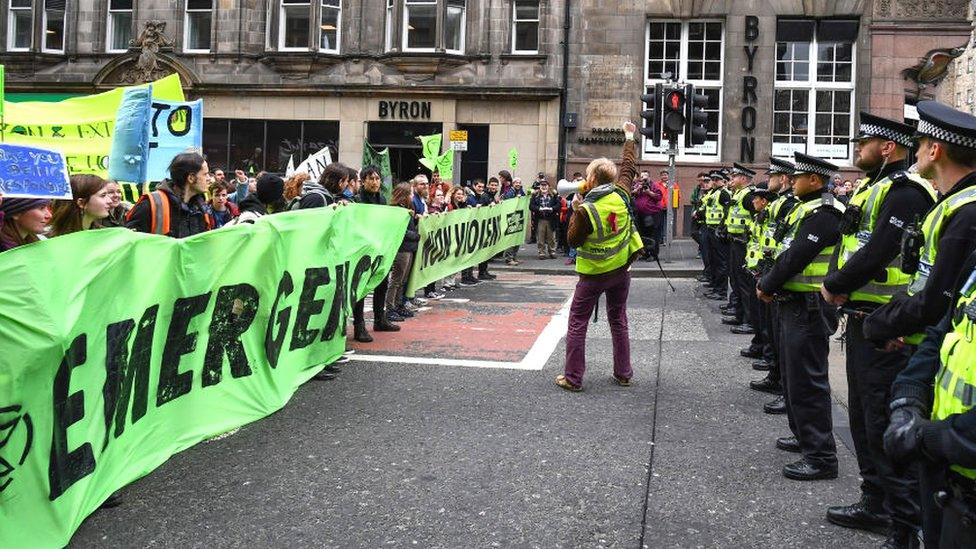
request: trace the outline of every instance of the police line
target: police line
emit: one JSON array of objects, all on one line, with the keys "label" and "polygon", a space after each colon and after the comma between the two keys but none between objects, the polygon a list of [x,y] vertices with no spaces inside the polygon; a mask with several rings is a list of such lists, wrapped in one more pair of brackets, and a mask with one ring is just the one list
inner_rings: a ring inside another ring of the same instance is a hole
[{"label": "police line", "polygon": [[419,288],[490,259],[508,248],[522,244],[529,225],[529,196],[511,199],[486,207],[458,209],[447,213],[427,216],[420,219],[418,228],[420,235],[419,247],[412,267],[407,293],[411,295]]},{"label": "police line", "polygon": [[345,350],[344,328],[351,305],[384,279],[400,244],[408,219],[405,209],[353,204],[346,207],[298,211],[263,218],[256,223],[218,230],[179,240],[113,229],[79,232],[5,252],[0,267],[0,465],[0,547],[59,547],[67,544],[76,527],[114,491],[154,470],[171,456],[203,440],[264,417],[283,407],[298,387]]}]

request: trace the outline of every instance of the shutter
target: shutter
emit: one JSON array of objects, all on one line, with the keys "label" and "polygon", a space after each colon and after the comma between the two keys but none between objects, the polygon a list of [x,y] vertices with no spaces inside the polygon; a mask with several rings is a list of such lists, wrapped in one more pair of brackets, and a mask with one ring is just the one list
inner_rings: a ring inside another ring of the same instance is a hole
[{"label": "shutter", "polygon": [[851,43],[856,41],[858,33],[859,24],[859,20],[820,20],[817,26],[817,38],[818,42],[834,42]]},{"label": "shutter", "polygon": [[780,19],[777,21],[776,42],[812,42],[814,35],[815,21],[811,19]]}]

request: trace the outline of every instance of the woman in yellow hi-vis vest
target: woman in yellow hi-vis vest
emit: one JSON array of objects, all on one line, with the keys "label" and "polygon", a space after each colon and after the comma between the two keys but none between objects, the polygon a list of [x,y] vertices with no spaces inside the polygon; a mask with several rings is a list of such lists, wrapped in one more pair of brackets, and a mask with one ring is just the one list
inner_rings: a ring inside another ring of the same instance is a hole
[{"label": "woman in yellow hi-vis vest", "polygon": [[629,387],[632,374],[626,306],[630,282],[629,266],[644,246],[634,224],[630,194],[631,184],[637,172],[635,134],[636,126],[628,121],[623,127],[626,137],[621,168],[606,158],[595,159],[586,169],[586,180],[573,202],[574,214],[571,219],[567,237],[569,245],[577,248],[576,268],[579,276],[571,307],[567,336],[565,373],[556,377],[556,385],[571,391],[581,391],[585,364],[585,341],[588,322],[601,294],[606,293],[607,315],[612,337],[614,368],[613,378],[620,385]]}]

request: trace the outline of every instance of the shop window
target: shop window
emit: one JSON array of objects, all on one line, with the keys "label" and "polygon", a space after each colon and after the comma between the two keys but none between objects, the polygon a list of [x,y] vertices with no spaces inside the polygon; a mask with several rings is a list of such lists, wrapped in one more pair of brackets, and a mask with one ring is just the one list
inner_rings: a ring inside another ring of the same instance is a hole
[{"label": "shop window", "polygon": [[539,1],[514,0],[512,12],[513,16],[512,23],[512,54],[537,54],[539,50],[540,8]]},{"label": "shop window", "polygon": [[290,51],[308,50],[310,43],[310,5],[309,0],[281,0],[279,16],[279,50]]},{"label": "shop window", "polygon": [[108,11],[108,18],[106,28],[106,51],[110,53],[124,52],[128,49],[132,34],[133,12],[133,0],[109,0]]},{"label": "shop window", "polygon": [[[685,148],[683,138],[679,138],[679,160],[717,160],[719,156],[722,107],[724,28],[722,22],[712,20],[688,21],[653,20],[648,23],[647,31],[645,88],[652,94],[655,84],[665,82],[670,78],[693,84],[697,92],[705,95],[708,100],[703,110],[707,117],[705,143],[691,148]],[[650,139],[644,139],[643,152],[652,159],[663,158],[666,146],[654,147]]]},{"label": "shop window", "polygon": [[324,52],[335,53],[339,53],[339,45],[341,14],[341,0],[321,0],[320,25],[320,50]]},{"label": "shop window", "polygon": [[841,163],[849,163],[851,159],[850,139],[853,131],[857,21],[842,20],[780,19],[777,24],[776,67],[772,155],[789,158],[798,151]]},{"label": "shop window", "polygon": [[211,32],[213,0],[187,0],[184,27],[184,52],[209,52],[211,47]]},{"label": "shop window", "polygon": [[32,45],[33,29],[33,17],[32,12],[33,4],[33,0],[10,0],[8,16],[8,35],[7,48],[11,51],[26,51],[30,49]]},{"label": "shop window", "polygon": [[205,118],[203,132],[204,152],[213,170],[218,167],[230,173],[239,168],[249,175],[264,171],[284,174],[290,157],[296,166],[310,155],[328,146],[334,162],[338,160],[338,146],[339,126],[338,121],[260,120]]},{"label": "shop window", "polygon": [[66,0],[44,0],[43,21],[43,26],[44,32],[42,40],[43,47],[43,51],[49,52],[60,53],[64,53],[65,29],[65,18]]}]

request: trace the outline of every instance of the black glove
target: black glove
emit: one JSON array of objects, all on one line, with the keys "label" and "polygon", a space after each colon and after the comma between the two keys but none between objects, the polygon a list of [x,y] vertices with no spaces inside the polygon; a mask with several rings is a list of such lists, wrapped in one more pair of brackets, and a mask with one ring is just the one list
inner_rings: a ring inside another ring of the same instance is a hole
[{"label": "black glove", "polygon": [[921,435],[923,426],[929,423],[923,416],[923,409],[917,399],[907,398],[901,398],[892,402],[889,426],[882,437],[886,454],[896,462],[904,462],[913,461],[921,457],[922,453]]}]

